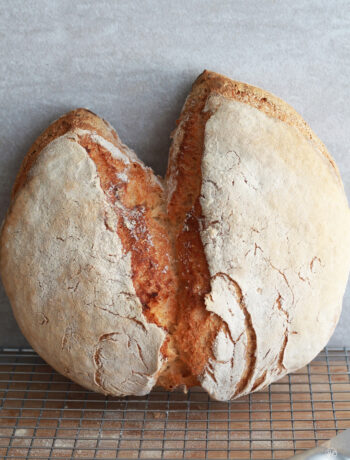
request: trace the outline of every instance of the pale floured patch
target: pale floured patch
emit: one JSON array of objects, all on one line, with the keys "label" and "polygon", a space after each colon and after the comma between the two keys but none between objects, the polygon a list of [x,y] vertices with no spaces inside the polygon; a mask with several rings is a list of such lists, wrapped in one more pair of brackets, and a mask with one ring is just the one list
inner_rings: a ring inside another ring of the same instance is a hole
[{"label": "pale floured patch", "polygon": [[294,128],[246,104],[217,95],[211,95],[205,108],[213,113],[206,124],[202,171],[201,205],[204,217],[201,230],[201,236],[211,276],[211,290],[205,301],[208,310],[220,316],[228,326],[231,338],[222,329],[218,334],[213,351],[214,356],[201,378],[203,387],[216,399],[225,399],[244,394],[267,384],[286,373],[301,367],[311,360],[327,342],[339,317],[349,263],[350,233],[344,234],[344,228],[350,228],[350,216],[344,192],[328,159]]},{"label": "pale floured patch", "polygon": [[[1,260],[3,277],[18,323],[29,341],[40,355],[59,371],[82,385],[92,389],[116,395],[143,394],[149,392],[154,384],[162,364],[160,348],[165,338],[165,332],[154,324],[149,324],[142,314],[142,307],[133,287],[130,254],[125,252],[116,231],[117,219],[101,188],[95,165],[78,141],[80,130],[55,139],[41,153],[29,174],[28,181],[19,192],[13,204],[5,225]],[[127,163],[127,157],[101,138],[95,137],[93,141],[99,143]]]},{"label": "pale floured patch", "polygon": [[91,134],[90,132],[90,137],[93,142],[100,145],[110,152],[115,159],[124,161],[126,163],[130,163],[130,160],[126,154],[124,153],[118,148],[115,145],[108,141],[104,138],[103,137],[96,134]]}]

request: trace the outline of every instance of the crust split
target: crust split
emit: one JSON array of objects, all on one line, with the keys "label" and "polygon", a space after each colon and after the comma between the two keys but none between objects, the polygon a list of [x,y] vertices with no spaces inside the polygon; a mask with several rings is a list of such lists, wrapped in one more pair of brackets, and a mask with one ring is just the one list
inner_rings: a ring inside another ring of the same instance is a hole
[{"label": "crust split", "polygon": [[226,400],[256,390],[307,363],[326,343],[338,320],[350,262],[350,215],[337,167],[324,146],[300,116],[287,104],[263,90],[205,71],[196,81],[187,99],[174,132],[165,184],[123,144],[108,123],[84,108],[72,111],[55,122],[37,139],[25,158],[14,185],[11,206],[1,234],[1,274],[18,322],[29,342],[56,369],[82,385],[104,393],[119,395],[148,393],[157,382],[168,389],[201,385],[216,399]]}]

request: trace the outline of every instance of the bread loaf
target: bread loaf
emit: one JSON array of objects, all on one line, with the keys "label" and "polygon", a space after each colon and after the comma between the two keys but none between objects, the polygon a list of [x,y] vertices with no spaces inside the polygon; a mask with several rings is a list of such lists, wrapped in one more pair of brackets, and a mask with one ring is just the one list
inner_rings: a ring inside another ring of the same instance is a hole
[{"label": "bread loaf", "polygon": [[36,141],[25,158],[14,185],[11,204],[1,232],[0,268],[4,285],[20,328],[33,348],[56,370],[89,389],[117,396],[147,394],[156,383],[168,389],[201,385],[214,399],[227,400],[258,390],[286,374],[305,365],[326,345],[338,321],[350,264],[350,213],[338,169],[325,147],[300,116],[288,105],[266,91],[205,71],[194,83],[174,131],[165,181],[159,178],[124,145],[107,122],[85,109],[72,111],[53,123]]}]

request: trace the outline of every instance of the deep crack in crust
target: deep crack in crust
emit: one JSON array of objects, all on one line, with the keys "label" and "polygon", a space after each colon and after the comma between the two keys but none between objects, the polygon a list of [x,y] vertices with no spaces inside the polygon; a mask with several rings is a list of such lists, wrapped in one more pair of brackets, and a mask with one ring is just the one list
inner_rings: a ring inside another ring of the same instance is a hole
[{"label": "deep crack in crust", "polygon": [[178,122],[178,127],[173,137],[166,180],[167,186],[167,210],[169,218],[172,242],[175,248],[177,276],[178,280],[176,325],[173,336],[180,359],[181,365],[172,365],[164,376],[166,380],[176,383],[181,383],[180,376],[184,364],[194,378],[191,384],[198,384],[198,378],[202,373],[212,355],[212,344],[220,328],[225,326],[220,318],[205,309],[204,298],[210,291],[210,276],[199,231],[202,217],[200,198],[202,180],[201,163],[204,144],[204,134],[205,126],[209,115],[203,112],[207,96],[207,90],[199,92],[193,91],[188,97]]},{"label": "deep crack in crust", "polygon": [[[152,171],[136,161],[131,161],[127,164],[121,160],[115,159],[107,149],[95,143],[90,134],[79,136],[79,142],[85,149],[96,165],[101,185],[118,218],[118,226],[109,230],[117,232],[122,242],[125,253],[131,253],[131,260],[133,272],[133,282],[136,293],[143,307],[143,312],[148,320],[167,330],[171,327],[174,321],[174,309],[173,305],[175,280],[172,268],[173,257],[167,235],[168,231],[162,187],[155,179]],[[125,150],[118,139],[116,143],[120,151]]]}]

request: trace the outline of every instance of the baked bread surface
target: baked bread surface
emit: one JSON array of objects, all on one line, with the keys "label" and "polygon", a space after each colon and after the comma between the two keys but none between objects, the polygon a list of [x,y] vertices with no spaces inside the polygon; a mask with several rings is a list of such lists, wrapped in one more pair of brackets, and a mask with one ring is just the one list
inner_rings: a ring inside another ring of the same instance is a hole
[{"label": "baked bread surface", "polygon": [[25,159],[15,184],[12,203],[2,231],[1,242],[1,274],[16,318],[25,336],[39,354],[57,370],[84,386],[100,392],[117,395],[144,394],[151,390],[167,357],[166,334],[167,324],[172,318],[172,271],[169,254],[170,250],[164,226],[163,186],[157,177],[136,158],[135,154],[122,144],[113,130],[100,118],[84,109],[78,109],[59,119],[37,140]]},{"label": "baked bread surface", "polygon": [[38,139],[25,157],[14,186],[11,205],[2,230],[0,267],[3,281],[17,320],[26,338],[43,358],[60,372],[88,388],[112,395],[145,394],[157,383],[169,389],[200,384],[214,399],[227,400],[257,390],[310,361],[326,344],[338,321],[350,263],[350,214],[338,169],[325,147],[295,110],[268,92],[206,71],[196,81],[187,99],[174,132],[165,184],[123,144],[108,123],[85,109],[77,109],[54,122]]}]

